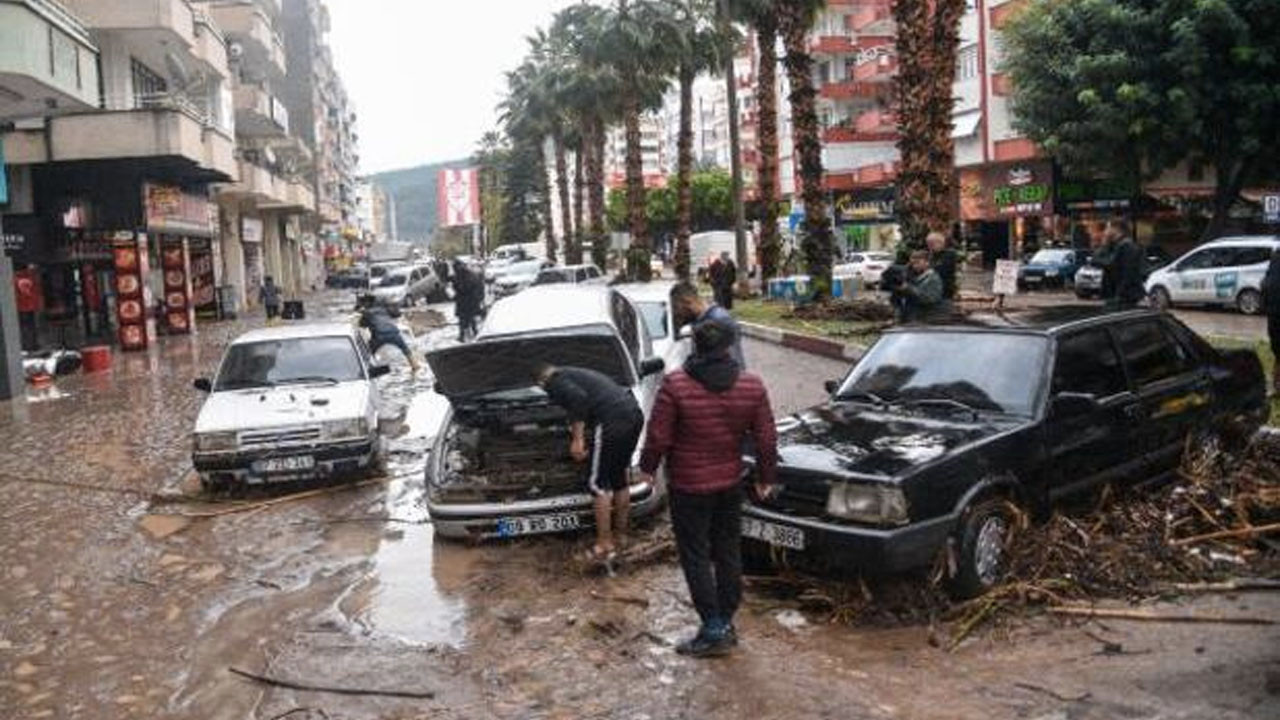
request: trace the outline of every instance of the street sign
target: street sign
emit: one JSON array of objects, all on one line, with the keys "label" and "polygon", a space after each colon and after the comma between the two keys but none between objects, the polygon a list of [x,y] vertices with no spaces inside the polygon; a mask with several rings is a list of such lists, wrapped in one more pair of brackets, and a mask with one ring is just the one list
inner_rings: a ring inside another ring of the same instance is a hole
[{"label": "street sign", "polygon": [[1266,195],[1262,198],[1264,222],[1270,224],[1280,224],[1280,194],[1274,194],[1272,195]]},{"label": "street sign", "polygon": [[1011,260],[997,260],[995,270],[993,282],[993,294],[998,296],[1003,295],[1012,295],[1017,293],[1017,282],[1019,263]]}]

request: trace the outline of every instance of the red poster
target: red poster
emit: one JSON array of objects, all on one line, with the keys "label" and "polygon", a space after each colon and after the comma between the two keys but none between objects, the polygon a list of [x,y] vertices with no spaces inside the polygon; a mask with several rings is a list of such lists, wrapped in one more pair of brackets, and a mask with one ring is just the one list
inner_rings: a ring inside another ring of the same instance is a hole
[{"label": "red poster", "polygon": [[35,271],[30,269],[26,269],[15,272],[15,291],[17,308],[18,312],[27,313],[38,312],[42,306],[42,293],[39,278]]}]

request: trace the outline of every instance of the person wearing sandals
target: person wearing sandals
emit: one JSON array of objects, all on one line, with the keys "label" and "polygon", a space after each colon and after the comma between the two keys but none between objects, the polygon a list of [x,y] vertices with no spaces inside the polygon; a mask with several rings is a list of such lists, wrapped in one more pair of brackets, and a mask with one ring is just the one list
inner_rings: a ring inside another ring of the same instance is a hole
[{"label": "person wearing sandals", "polygon": [[768,394],[760,377],[743,370],[730,353],[736,334],[731,326],[712,319],[694,326],[695,351],[680,370],[665,375],[652,412],[641,457],[641,472],[651,478],[665,459],[670,488],[670,510],[678,555],[701,626],[696,635],[676,646],[680,654],[703,657],[727,654],[739,641],[732,621],[741,599],[741,506],[744,500],[743,440],[754,440],[757,471],[754,493],[765,498],[775,483],[777,459],[776,429]]},{"label": "person wearing sandals", "polygon": [[630,511],[629,473],[631,460],[644,426],[644,416],[630,389],[604,374],[590,369],[573,367],[557,367],[543,363],[534,368],[534,377],[552,401],[566,411],[571,431],[570,454],[576,462],[586,462],[586,486],[594,497],[596,540],[588,555],[588,560],[609,562],[627,537]]}]

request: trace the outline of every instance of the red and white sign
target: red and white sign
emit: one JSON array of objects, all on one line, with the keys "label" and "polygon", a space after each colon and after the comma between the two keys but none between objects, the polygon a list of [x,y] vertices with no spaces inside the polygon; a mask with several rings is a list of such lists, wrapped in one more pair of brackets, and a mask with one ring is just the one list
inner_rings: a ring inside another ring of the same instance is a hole
[{"label": "red and white sign", "polygon": [[443,227],[471,225],[480,223],[480,203],[478,181],[478,172],[476,168],[448,169],[439,171],[437,187],[439,224]]}]

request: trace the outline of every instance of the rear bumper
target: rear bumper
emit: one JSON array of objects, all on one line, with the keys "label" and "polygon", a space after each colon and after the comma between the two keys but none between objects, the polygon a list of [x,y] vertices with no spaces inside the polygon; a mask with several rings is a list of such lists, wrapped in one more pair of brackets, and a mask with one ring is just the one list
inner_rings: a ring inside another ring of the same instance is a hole
[{"label": "rear bumper", "polygon": [[[356,474],[371,468],[377,460],[377,442],[367,439],[353,442],[282,448],[265,448],[252,451],[229,453],[197,453],[192,456],[194,468],[204,480],[250,485],[324,478]],[[309,456],[314,458],[315,464],[311,470],[273,473],[260,473],[254,470],[254,463],[263,459]]]},{"label": "rear bumper", "polygon": [[[893,529],[880,529],[839,524],[808,518],[800,518],[760,507],[749,502],[743,505],[743,516],[798,530],[804,534],[804,549],[784,551],[805,564],[811,563],[841,570],[875,573],[896,573],[929,566],[944,547],[956,521],[955,516],[947,515]],[[744,544],[757,543],[767,547],[762,541],[744,537]]]},{"label": "rear bumper", "polygon": [[[479,540],[505,537],[499,531],[499,522],[506,519],[546,516],[572,515],[578,517],[578,527],[594,527],[594,496],[584,492],[541,499],[503,503],[445,503],[428,500],[428,508],[435,533],[439,536],[449,538]],[[646,483],[633,484],[629,487],[631,502],[631,517],[636,518],[648,516],[658,511],[665,496],[665,489],[660,481],[654,484]]]}]

